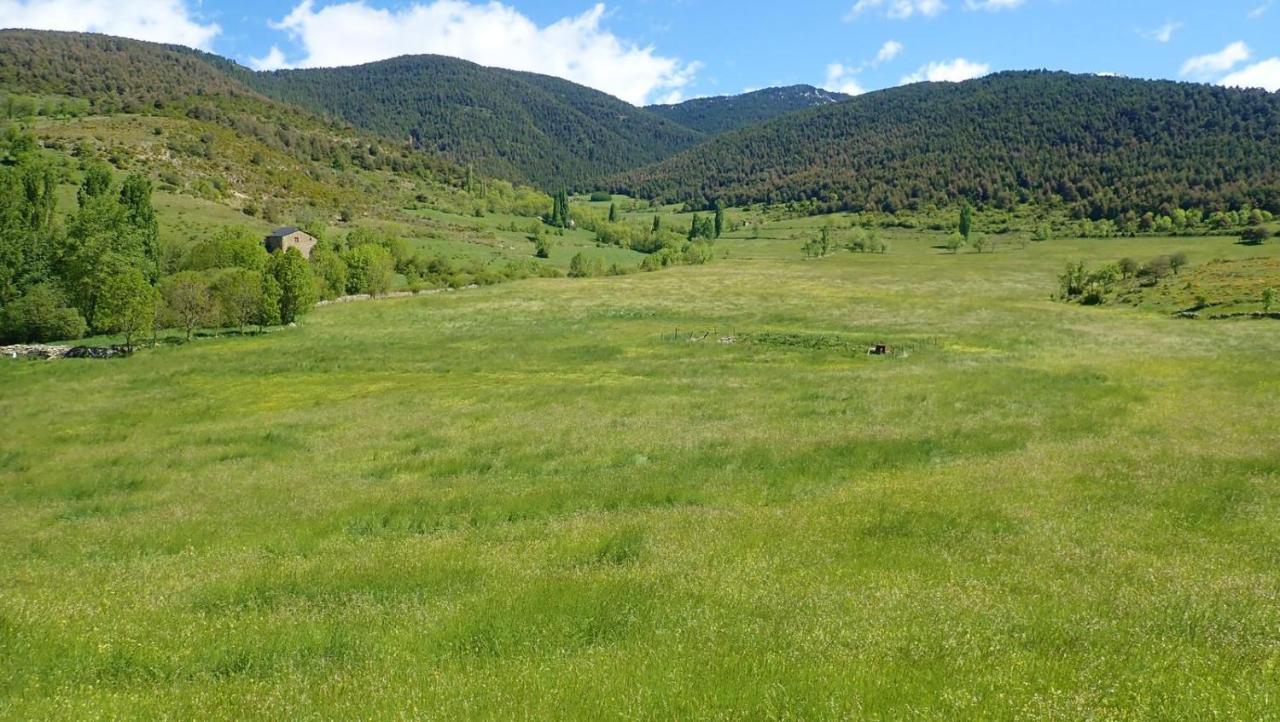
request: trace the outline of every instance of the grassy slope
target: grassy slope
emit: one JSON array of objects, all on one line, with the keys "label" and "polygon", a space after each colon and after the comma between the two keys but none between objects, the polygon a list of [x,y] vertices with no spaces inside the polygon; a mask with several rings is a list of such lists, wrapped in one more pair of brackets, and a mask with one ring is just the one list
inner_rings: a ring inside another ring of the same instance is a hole
[{"label": "grassy slope", "polygon": [[[1277,556],[1280,458],[1275,445],[1280,327],[1273,322],[1183,322],[1128,308],[1087,308],[1048,301],[1062,266],[1080,257],[1103,261],[1189,249],[1193,262],[1277,253],[1211,240],[1062,241],[987,256],[938,254],[935,237],[893,236],[893,253],[802,262],[793,241],[722,241],[745,246],[731,261],[623,278],[532,280],[457,294],[321,308],[296,329],[149,352],[120,363],[0,363],[0,658],[0,716],[19,718],[151,717],[696,718],[1267,718],[1280,680]],[[673,329],[838,334],[852,342],[938,340],[903,360],[774,346],[672,340]]]},{"label": "grassy slope", "polygon": [[[118,115],[39,121],[30,128],[51,149],[45,154],[66,169],[68,176],[59,196],[59,208],[66,214],[74,209],[79,162],[69,154],[82,143],[104,158],[119,158],[124,170],[140,170],[156,178],[160,189],[155,195],[162,240],[180,249],[231,224],[265,232],[292,219],[302,197],[318,205],[337,236],[353,225],[383,226],[424,252],[463,263],[478,259],[494,266],[533,258],[534,248],[527,231],[535,222],[534,218],[489,212],[478,218],[461,210],[485,206],[486,200],[458,189],[383,172],[352,169],[343,176],[301,163],[248,137],[218,126],[189,119]],[[546,263],[565,269],[576,252],[633,268],[644,258],[641,254],[614,248],[597,248],[592,234],[578,230],[556,238],[556,249]],[[285,214],[275,223],[240,212],[247,201],[273,196],[280,195]],[[216,136],[214,158],[172,152],[166,146],[171,140],[190,145],[205,133]],[[200,180],[214,177],[227,180],[227,191],[202,197],[193,187]],[[355,209],[354,223],[345,224],[327,210],[340,207]],[[158,180],[167,177],[182,180],[182,188],[170,186]],[[259,164],[251,161],[255,153],[263,159]],[[513,222],[523,231],[508,231]]]}]

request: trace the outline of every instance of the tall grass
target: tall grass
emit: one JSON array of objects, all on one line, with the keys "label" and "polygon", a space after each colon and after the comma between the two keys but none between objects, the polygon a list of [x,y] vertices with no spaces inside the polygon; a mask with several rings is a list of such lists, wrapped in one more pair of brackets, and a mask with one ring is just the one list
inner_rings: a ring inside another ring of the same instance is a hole
[{"label": "tall grass", "polygon": [[[0,363],[0,715],[12,718],[642,718],[647,719],[1270,718],[1280,684],[1278,421],[1280,325],[1267,321],[1180,321],[1133,308],[1083,308],[1049,300],[1064,263],[1188,250],[1196,261],[1270,252],[1213,240],[1147,239],[1037,244],[980,256],[940,254],[928,235],[900,234],[886,256],[844,254],[806,263],[790,241],[721,240],[728,262],[618,278],[530,280],[456,294],[320,308],[294,330],[156,349],[119,362]],[[906,357],[867,357],[858,344],[919,342]],[[849,343],[720,343],[733,331],[741,336]],[[718,331],[694,342],[673,329]]]}]

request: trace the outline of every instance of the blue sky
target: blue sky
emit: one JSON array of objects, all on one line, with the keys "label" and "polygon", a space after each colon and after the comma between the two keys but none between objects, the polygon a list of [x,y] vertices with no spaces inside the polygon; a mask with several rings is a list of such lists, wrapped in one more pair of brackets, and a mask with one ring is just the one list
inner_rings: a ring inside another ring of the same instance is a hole
[{"label": "blue sky", "polygon": [[917,80],[957,80],[1005,69],[1044,68],[1244,85],[1280,90],[1280,0],[802,0],[791,2],[736,2],[729,0],[507,0],[501,3],[464,0],[0,0],[0,26],[89,30],[202,47],[258,68],[353,64],[408,53],[434,52],[501,66],[554,74],[596,87],[635,103],[666,101],[785,84],[806,83],[853,92],[875,90]]}]

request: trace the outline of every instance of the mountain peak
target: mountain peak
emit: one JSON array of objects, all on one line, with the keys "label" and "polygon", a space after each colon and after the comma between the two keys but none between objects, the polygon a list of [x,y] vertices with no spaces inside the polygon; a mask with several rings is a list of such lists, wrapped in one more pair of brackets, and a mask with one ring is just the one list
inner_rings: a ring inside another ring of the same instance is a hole
[{"label": "mountain peak", "polygon": [[753,90],[739,95],[696,98],[677,104],[648,106],[648,110],[686,127],[709,134],[724,133],[771,120],[777,117],[798,111],[848,100],[853,96],[801,84]]}]

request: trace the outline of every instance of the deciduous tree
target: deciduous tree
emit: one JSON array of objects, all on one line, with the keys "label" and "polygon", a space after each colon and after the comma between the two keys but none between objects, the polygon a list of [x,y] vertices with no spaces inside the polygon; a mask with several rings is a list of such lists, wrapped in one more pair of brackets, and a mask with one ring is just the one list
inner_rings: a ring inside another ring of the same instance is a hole
[{"label": "deciduous tree", "polygon": [[117,333],[123,335],[126,349],[131,352],[137,337],[152,330],[155,323],[157,292],[138,268],[127,268],[108,275],[102,286],[94,320],[95,329],[104,333]]},{"label": "deciduous tree", "polygon": [[212,323],[216,317],[216,308],[211,287],[208,281],[202,274],[191,271],[183,271],[162,281],[160,291],[164,304],[164,317],[184,330],[186,339],[190,341],[195,329]]}]

